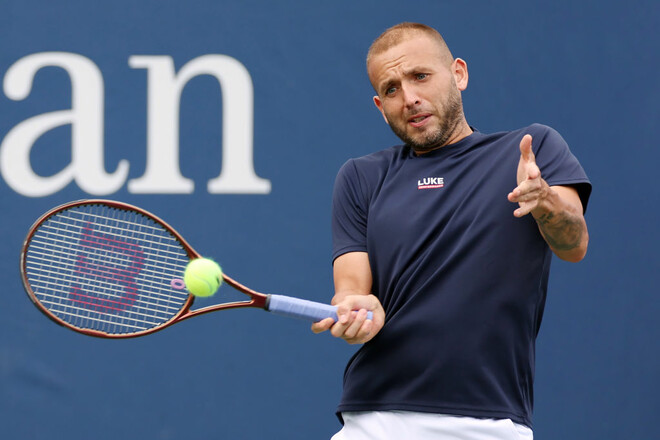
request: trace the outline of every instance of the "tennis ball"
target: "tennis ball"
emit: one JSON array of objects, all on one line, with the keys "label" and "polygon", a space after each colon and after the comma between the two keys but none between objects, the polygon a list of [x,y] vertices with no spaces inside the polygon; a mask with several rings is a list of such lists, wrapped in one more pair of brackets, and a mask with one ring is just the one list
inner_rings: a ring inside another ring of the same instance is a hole
[{"label": "tennis ball", "polygon": [[184,277],[184,282],[189,292],[194,295],[200,297],[208,297],[213,295],[222,283],[223,277],[223,272],[219,265],[213,260],[205,258],[197,258],[189,262],[185,270]]}]

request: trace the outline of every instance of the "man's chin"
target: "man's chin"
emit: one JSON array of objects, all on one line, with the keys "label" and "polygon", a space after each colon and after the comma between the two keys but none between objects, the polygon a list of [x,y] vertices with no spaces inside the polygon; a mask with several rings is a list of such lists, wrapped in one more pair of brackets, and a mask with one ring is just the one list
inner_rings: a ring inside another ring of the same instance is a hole
[{"label": "man's chin", "polygon": [[445,132],[438,130],[428,130],[426,133],[422,132],[417,132],[412,134],[401,129],[390,126],[395,135],[401,139],[405,144],[409,146],[415,151],[420,153],[431,151],[440,147],[449,139]]}]

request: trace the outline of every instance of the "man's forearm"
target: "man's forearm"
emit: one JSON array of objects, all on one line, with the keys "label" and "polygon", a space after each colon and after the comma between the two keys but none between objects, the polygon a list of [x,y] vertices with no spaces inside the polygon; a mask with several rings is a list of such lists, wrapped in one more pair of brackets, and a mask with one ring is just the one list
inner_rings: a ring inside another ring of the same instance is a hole
[{"label": "man's forearm", "polygon": [[565,192],[572,189],[555,187],[549,189],[551,193],[544,207],[532,213],[545,240],[556,255],[562,259],[573,262],[581,261],[586,254],[588,242],[588,233],[586,223],[581,211],[581,205],[576,207],[573,194]]}]

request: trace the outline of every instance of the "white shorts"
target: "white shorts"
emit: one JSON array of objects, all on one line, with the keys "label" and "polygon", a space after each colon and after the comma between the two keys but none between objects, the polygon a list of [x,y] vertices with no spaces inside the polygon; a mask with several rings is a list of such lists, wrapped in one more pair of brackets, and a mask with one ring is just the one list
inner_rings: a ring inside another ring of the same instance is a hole
[{"label": "white shorts", "polygon": [[331,440],[401,440],[408,439],[423,440],[427,439],[456,440],[533,440],[533,433],[531,429],[525,426],[517,424],[508,419],[485,419],[437,414],[402,411],[371,411],[367,412],[343,412],[344,426]]}]

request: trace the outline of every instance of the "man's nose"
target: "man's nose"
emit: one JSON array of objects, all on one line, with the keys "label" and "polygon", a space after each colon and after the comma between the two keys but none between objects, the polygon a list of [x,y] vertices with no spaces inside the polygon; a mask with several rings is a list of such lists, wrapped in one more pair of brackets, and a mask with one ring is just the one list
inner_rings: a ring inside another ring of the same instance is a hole
[{"label": "man's nose", "polygon": [[404,97],[404,104],[408,107],[413,107],[418,105],[421,103],[421,99],[415,88],[409,85],[401,85],[401,91]]}]

